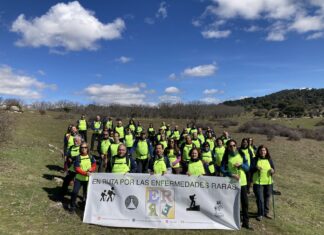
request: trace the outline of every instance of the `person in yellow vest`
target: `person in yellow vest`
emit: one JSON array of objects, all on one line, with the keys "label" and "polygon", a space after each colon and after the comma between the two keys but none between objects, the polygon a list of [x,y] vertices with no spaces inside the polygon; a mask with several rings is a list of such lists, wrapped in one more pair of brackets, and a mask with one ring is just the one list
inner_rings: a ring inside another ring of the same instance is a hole
[{"label": "person in yellow vest", "polygon": [[215,138],[212,133],[211,131],[207,131],[206,134],[205,142],[208,142],[210,146],[210,150],[211,149],[213,150],[215,147]]},{"label": "person in yellow vest", "polygon": [[252,159],[251,168],[252,177],[253,181],[253,189],[256,199],[257,207],[258,211],[256,220],[261,221],[263,217],[270,219],[273,219],[269,214],[270,209],[269,204],[271,195],[273,192],[273,181],[272,177],[275,172],[275,168],[269,152],[268,148],[263,145],[260,145],[256,153],[256,157]]},{"label": "person in yellow vest", "polygon": [[205,169],[206,175],[210,176],[214,176],[216,171],[215,170],[215,164],[216,160],[215,159],[214,152],[210,147],[208,142],[206,142],[202,145],[201,152],[201,158]]},{"label": "person in yellow vest", "polygon": [[86,195],[88,182],[90,174],[96,170],[96,162],[94,158],[90,155],[89,156],[89,151],[87,143],[86,144],[85,142],[81,144],[80,149],[80,155],[76,157],[76,159],[74,163],[74,168],[76,173],[73,190],[71,195],[70,212],[75,212],[76,206],[76,201],[78,193],[81,187],[83,187],[83,202],[87,201],[86,200]]},{"label": "person in yellow vest", "polygon": [[226,131],[223,131],[223,133],[221,137],[219,138],[222,138],[224,145],[227,145],[227,141],[228,141],[232,138],[228,135],[230,134]]},{"label": "person in yellow vest", "polygon": [[121,144],[118,146],[117,155],[113,156],[109,159],[107,170],[108,171],[106,172],[123,174],[128,173],[136,173],[136,163],[133,158],[128,155],[127,153],[127,149],[125,144]]},{"label": "person in yellow vest", "polygon": [[70,147],[74,145],[74,136],[78,134],[78,131],[76,126],[71,124],[72,125],[69,125],[67,132],[64,137],[64,146],[63,148],[64,156],[66,156],[68,151]]},{"label": "person in yellow vest", "polygon": [[118,132],[115,132],[114,134],[113,141],[110,145],[108,151],[108,160],[113,156],[117,155],[118,151],[119,144],[120,145],[123,143],[120,141],[120,137]]},{"label": "person in yellow vest", "polygon": [[114,130],[113,129],[113,119],[110,117],[106,117],[105,123],[104,126],[105,127],[109,130],[108,131]]},{"label": "person in yellow vest", "polygon": [[91,140],[91,149],[89,150],[93,151],[94,149],[94,145],[95,141],[98,141],[99,142],[103,127],[100,116],[98,114],[92,124],[92,128],[93,132]]},{"label": "person in yellow vest", "polygon": [[126,132],[124,142],[126,146],[128,154],[130,152],[132,147],[133,147],[135,139],[134,136],[133,132],[130,130],[132,129],[126,128]]},{"label": "person in yellow vest", "polygon": [[200,149],[202,144],[201,140],[198,138],[198,136],[197,132],[193,132],[192,137],[192,142],[195,144],[196,148]]},{"label": "person in yellow vest", "polygon": [[181,146],[180,150],[182,155],[181,158],[181,163],[182,169],[184,174],[186,174],[188,170],[188,164],[190,160],[190,154],[189,154],[191,149],[196,147],[194,143],[193,144],[192,139],[190,135],[188,135],[185,137],[185,141]]},{"label": "person in yellow vest", "polygon": [[137,137],[138,139],[143,131],[143,128],[140,121],[137,122],[137,123],[135,135],[136,135],[136,139]]},{"label": "person in yellow vest", "polygon": [[193,136],[193,134],[198,132],[198,131],[195,124],[193,124],[191,128],[189,133]]},{"label": "person in yellow vest", "polygon": [[232,139],[227,141],[227,147],[222,160],[221,167],[221,171],[224,177],[230,177],[240,182],[241,188],[241,205],[243,221],[242,226],[243,227],[250,230],[254,230],[250,227],[249,223],[248,206],[247,185],[246,172],[249,172],[249,167],[248,162],[244,154],[237,149],[237,144],[235,140]]},{"label": "person in yellow vest", "polygon": [[162,122],[160,128],[161,129],[163,129],[165,131],[167,127],[166,128],[166,123],[164,122]]},{"label": "person in yellow vest", "polygon": [[203,165],[203,163],[200,156],[200,152],[199,149],[195,148],[192,148],[189,153],[190,157],[190,160],[188,164],[188,170],[186,174],[190,176],[192,175],[197,176],[205,175],[206,174],[205,169]]},{"label": "person in yellow vest", "polygon": [[176,140],[172,139],[169,139],[167,148],[165,148],[164,154],[169,158],[170,164],[172,168],[172,173],[175,174],[180,174],[182,170],[181,167],[180,163],[181,161],[181,153],[176,143]]},{"label": "person in yellow vest", "polygon": [[86,143],[87,141],[87,135],[88,123],[86,119],[85,118],[85,114],[82,114],[80,120],[77,121],[77,123],[78,131],[81,136]]},{"label": "person in yellow vest", "polygon": [[190,125],[191,127],[190,123],[187,123],[186,126],[185,130],[186,130],[189,135],[190,133],[191,129]]},{"label": "person in yellow vest", "polygon": [[170,138],[171,138],[177,141],[176,144],[179,142],[180,138],[180,133],[178,125],[175,125],[174,129],[173,130]]},{"label": "person in yellow vest", "polygon": [[189,131],[188,133],[187,128],[186,129],[185,127],[181,133],[179,142],[178,140],[178,145],[181,146],[186,142],[186,138],[189,134]]},{"label": "person in yellow vest", "polygon": [[[199,127],[198,130],[198,134],[197,132],[198,140],[199,138],[202,144],[205,143],[205,138],[202,128]],[[213,149],[212,147],[211,149]]]},{"label": "person in yellow vest", "polygon": [[60,200],[62,200],[63,202],[64,197],[67,193],[68,191],[68,187],[71,181],[74,180],[76,174],[74,168],[74,162],[76,159],[76,157],[80,155],[80,146],[82,141],[82,137],[79,135],[75,135],[74,138],[74,145],[72,145],[69,149],[65,160],[66,164],[68,170],[63,182],[60,195]]},{"label": "person in yellow vest", "polygon": [[135,153],[135,156],[137,168],[137,173],[147,173],[148,167],[148,163],[149,159],[153,154],[153,148],[151,143],[146,137],[146,133],[144,132],[142,132],[139,139],[136,140],[131,150],[130,155],[134,155],[132,154]]},{"label": "person in yellow vest", "polygon": [[[253,158],[253,153],[249,147],[248,144],[248,138],[243,138],[241,142],[241,147],[240,145],[239,151],[242,151],[247,159],[248,161],[249,167],[251,166],[251,162]],[[251,171],[249,171],[246,173],[247,177],[247,193],[250,194],[250,190],[252,182],[252,178]]]},{"label": "person in yellow vest", "polygon": [[99,166],[98,168],[98,172],[104,172],[107,166],[108,156],[108,151],[111,144],[109,137],[109,135],[108,130],[104,130],[102,134],[102,138],[100,140],[98,147],[98,151],[100,158]]},{"label": "person in yellow vest", "polygon": [[221,175],[221,163],[226,149],[221,138],[217,138],[216,141],[216,145],[214,149],[214,152],[216,160],[216,175],[219,176]]},{"label": "person in yellow vest", "polygon": [[160,128],[158,133],[157,133],[155,137],[154,144],[155,145],[161,141],[161,136],[164,135],[165,135],[165,129],[161,128]]},{"label": "person in yellow vest", "polygon": [[135,122],[133,118],[132,117],[129,121],[129,123],[127,127],[127,129],[128,127],[135,136],[136,127]]},{"label": "person in yellow vest", "polygon": [[161,135],[161,137],[159,143],[162,144],[164,149],[166,148],[168,144],[166,135],[165,134]]},{"label": "person in yellow vest", "polygon": [[168,124],[166,125],[165,134],[168,139],[170,137],[172,133],[171,129],[170,124]]},{"label": "person in yellow vest", "polygon": [[121,119],[117,119],[117,124],[114,130],[114,132],[118,132],[118,133],[120,137],[119,137],[121,142],[123,142],[124,141],[125,129],[123,126],[122,121]]},{"label": "person in yellow vest", "polygon": [[171,172],[170,162],[168,157],[164,155],[164,148],[162,144],[158,143],[155,147],[154,155],[153,156],[149,161],[149,167],[148,167],[150,175],[151,174],[159,174],[163,175],[167,173],[167,172]]},{"label": "person in yellow vest", "polygon": [[147,130],[147,134],[148,138],[151,142],[152,143],[154,142],[155,138],[155,133],[156,135],[155,130],[153,126],[153,123],[151,123],[150,122],[149,127]]},{"label": "person in yellow vest", "polygon": [[248,144],[249,148],[252,152],[254,158],[256,155],[257,148],[254,144],[254,142],[253,138],[249,137],[251,138],[248,138]]}]

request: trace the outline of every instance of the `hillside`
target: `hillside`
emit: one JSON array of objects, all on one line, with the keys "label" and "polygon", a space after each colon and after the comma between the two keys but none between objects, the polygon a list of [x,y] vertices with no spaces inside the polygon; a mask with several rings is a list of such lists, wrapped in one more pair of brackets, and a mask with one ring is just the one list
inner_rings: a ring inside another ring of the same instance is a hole
[{"label": "hillside", "polygon": [[[253,98],[247,98],[239,100],[229,101],[224,102],[225,105],[234,106],[243,106],[246,110],[263,109],[268,111],[273,109],[277,112],[278,116],[284,116],[284,115],[293,117],[308,116],[319,116],[323,114],[324,106],[324,89],[293,89],[291,90],[284,90],[261,97]],[[275,116],[275,112],[273,115]]]}]

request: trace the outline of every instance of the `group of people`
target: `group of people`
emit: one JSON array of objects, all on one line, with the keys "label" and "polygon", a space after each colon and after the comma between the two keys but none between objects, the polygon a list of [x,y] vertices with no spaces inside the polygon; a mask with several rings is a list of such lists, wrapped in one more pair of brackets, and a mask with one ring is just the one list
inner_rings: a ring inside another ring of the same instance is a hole
[{"label": "group of people", "polygon": [[[64,139],[65,168],[67,173],[62,186],[61,197],[67,194],[69,183],[74,179],[74,187],[71,195],[70,210],[75,212],[77,195],[82,185],[85,200],[88,179],[91,172],[132,173],[167,174],[184,174],[197,176],[201,175],[231,177],[240,182],[241,188],[241,204],[243,219],[242,227],[250,229],[248,211],[248,196],[252,187],[255,195],[258,211],[257,221],[261,221],[263,217],[271,219],[269,212],[269,203],[272,191],[272,177],[275,168],[267,146],[261,145],[257,148],[253,143],[253,138],[243,138],[239,147],[236,141],[229,136],[228,132],[224,131],[221,136],[217,137],[213,129],[209,127],[204,129],[193,124],[188,123],[186,127],[181,132],[176,124],[172,130],[169,124],[162,122],[157,132],[151,122],[146,132],[140,122],[135,123],[134,119],[130,119],[128,125],[124,126],[121,119],[117,119],[115,126],[111,117],[102,122],[99,115],[89,124],[83,114],[76,125],[70,125]],[[90,148],[87,143],[87,129],[92,129],[91,143]]]}]

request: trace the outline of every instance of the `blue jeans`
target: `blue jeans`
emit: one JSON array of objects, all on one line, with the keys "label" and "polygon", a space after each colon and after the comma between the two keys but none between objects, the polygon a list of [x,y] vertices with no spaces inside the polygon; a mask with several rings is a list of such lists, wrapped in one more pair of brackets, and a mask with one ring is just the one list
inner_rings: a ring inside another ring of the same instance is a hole
[{"label": "blue jeans", "polygon": [[71,196],[71,208],[74,209],[76,208],[76,201],[78,193],[82,185],[83,189],[83,201],[87,200],[86,199],[87,189],[88,185],[88,181],[81,181],[77,179],[74,180],[74,185],[73,190]]},{"label": "blue jeans", "polygon": [[269,213],[269,206],[270,198],[272,191],[272,184],[268,185],[264,185],[254,184],[253,187],[254,194],[255,194],[258,211],[258,216],[264,216]]}]

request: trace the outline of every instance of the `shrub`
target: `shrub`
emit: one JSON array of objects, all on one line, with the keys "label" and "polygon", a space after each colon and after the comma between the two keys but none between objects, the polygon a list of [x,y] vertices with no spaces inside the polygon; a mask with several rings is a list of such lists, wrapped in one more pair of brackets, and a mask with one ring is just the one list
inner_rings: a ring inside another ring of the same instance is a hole
[{"label": "shrub", "polygon": [[45,115],[46,114],[46,110],[39,110],[40,115]]}]

